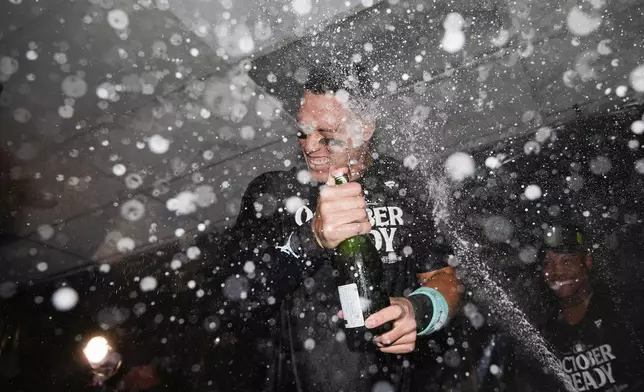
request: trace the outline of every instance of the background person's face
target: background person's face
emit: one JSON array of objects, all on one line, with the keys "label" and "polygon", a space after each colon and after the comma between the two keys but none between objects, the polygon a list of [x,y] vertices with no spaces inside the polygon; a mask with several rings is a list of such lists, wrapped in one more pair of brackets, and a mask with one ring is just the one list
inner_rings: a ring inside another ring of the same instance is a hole
[{"label": "background person's face", "polygon": [[574,294],[589,278],[588,272],[590,267],[587,257],[582,253],[559,253],[548,251],[545,256],[543,267],[544,280],[558,297],[564,298]]},{"label": "background person's face", "polygon": [[[367,150],[367,133],[360,124],[359,135],[352,131],[348,131],[351,126],[357,126],[349,119],[351,114],[341,101],[332,95],[316,94],[305,92],[304,101],[299,111],[298,120],[300,128],[298,137],[307,166],[314,180],[320,182],[327,182],[329,171],[332,167],[347,167],[350,159],[359,159],[361,153]],[[357,136],[363,139],[359,141]]]}]

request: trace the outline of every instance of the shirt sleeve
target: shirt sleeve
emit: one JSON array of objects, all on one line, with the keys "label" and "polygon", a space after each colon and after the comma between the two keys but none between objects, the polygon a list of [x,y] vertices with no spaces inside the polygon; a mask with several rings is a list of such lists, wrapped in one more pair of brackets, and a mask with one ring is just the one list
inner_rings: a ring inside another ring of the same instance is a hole
[{"label": "shirt sleeve", "polygon": [[443,233],[432,227],[432,228],[426,231],[422,234],[425,238],[422,239],[423,243],[421,247],[421,253],[416,261],[417,269],[419,273],[437,270],[448,266],[454,253],[453,248]]},{"label": "shirt sleeve", "polygon": [[[258,198],[268,194],[279,195],[273,189],[283,181],[282,173],[264,173],[252,181],[242,197],[240,213],[234,226],[219,235],[212,235],[206,248],[213,272],[209,285],[215,296],[217,305],[226,318],[247,318],[273,311],[288,295],[298,288],[303,278],[313,271],[327,252],[316,244],[310,225],[295,226],[286,224],[289,215],[284,215],[276,208],[274,213],[268,216],[257,214],[255,204]],[[277,204],[283,202],[278,197]]]}]

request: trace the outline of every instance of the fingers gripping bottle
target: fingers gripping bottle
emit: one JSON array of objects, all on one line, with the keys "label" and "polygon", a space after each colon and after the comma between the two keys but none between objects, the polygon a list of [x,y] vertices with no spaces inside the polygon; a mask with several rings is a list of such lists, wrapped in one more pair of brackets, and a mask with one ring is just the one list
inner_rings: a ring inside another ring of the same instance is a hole
[{"label": "fingers gripping bottle", "polygon": [[[332,262],[345,323],[345,332],[350,349],[363,349],[375,345],[365,345],[374,335],[378,335],[386,331],[386,327],[376,328],[370,330],[365,327],[365,320],[372,314],[390,305],[389,296],[381,290],[382,276],[382,269],[380,257],[372,238],[369,234],[363,234],[346,239],[336,247]],[[337,185],[346,184],[348,180],[344,173],[333,177]]]}]

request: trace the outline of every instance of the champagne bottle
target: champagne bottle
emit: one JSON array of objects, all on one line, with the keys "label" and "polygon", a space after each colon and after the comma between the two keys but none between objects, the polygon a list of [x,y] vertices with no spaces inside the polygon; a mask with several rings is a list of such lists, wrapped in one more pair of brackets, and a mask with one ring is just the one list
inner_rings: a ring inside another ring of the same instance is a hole
[{"label": "champagne bottle", "polygon": [[[376,347],[372,344],[365,346],[365,342],[369,342],[374,335],[379,335],[385,332],[389,326],[384,326],[370,330],[365,327],[365,320],[372,314],[384,308],[389,306],[389,296],[381,290],[382,280],[382,268],[379,254],[372,239],[369,234],[365,234],[352,237],[345,240],[337,246],[333,260],[333,264],[340,300],[345,322],[345,333],[349,347],[353,349],[363,349],[367,347]],[[348,182],[347,176],[342,174],[334,176],[336,184],[340,185]]]}]

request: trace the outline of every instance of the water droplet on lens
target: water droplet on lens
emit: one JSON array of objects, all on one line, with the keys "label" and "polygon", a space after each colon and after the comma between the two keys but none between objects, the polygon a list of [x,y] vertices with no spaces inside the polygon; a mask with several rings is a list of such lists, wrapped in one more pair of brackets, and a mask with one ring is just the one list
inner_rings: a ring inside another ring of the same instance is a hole
[{"label": "water droplet on lens", "polygon": [[548,127],[541,127],[535,134],[535,140],[540,143],[542,143],[546,142],[548,138],[552,135],[552,128]]},{"label": "water droplet on lens", "polygon": [[490,367],[490,373],[493,375],[498,375],[500,372],[500,367],[499,369],[498,365],[492,364]]},{"label": "water droplet on lens", "polygon": [[204,320],[203,324],[205,329],[209,332],[215,332],[219,327],[221,323],[219,318],[216,316],[210,316],[205,319]]},{"label": "water droplet on lens", "polygon": [[109,25],[113,28],[117,30],[122,30],[126,29],[129,25],[129,18],[127,14],[123,10],[117,9],[113,9],[108,13],[107,18]]},{"label": "water droplet on lens", "polygon": [[0,283],[0,298],[2,298],[7,299],[12,297],[17,291],[17,284],[13,282],[2,282],[4,283]]},{"label": "water droplet on lens", "polygon": [[54,236],[54,229],[51,225],[47,224],[43,224],[43,225],[38,226],[37,231],[39,235],[41,240],[46,241],[50,239]]},{"label": "water droplet on lens", "polygon": [[311,338],[309,338],[305,340],[304,344],[304,348],[309,351],[312,351],[315,347],[316,346],[315,342],[316,341]]},{"label": "water droplet on lens", "polygon": [[195,246],[190,246],[192,247],[189,247],[186,253],[188,259],[193,260],[197,259],[201,254],[201,251],[199,247]]},{"label": "water droplet on lens", "polygon": [[636,161],[635,166],[635,170],[640,174],[644,175],[644,159],[639,159],[641,160]]},{"label": "water droplet on lens", "polygon": [[643,134],[644,132],[644,121],[640,120],[637,120],[632,123],[630,128],[633,133],[639,135]]},{"label": "water droplet on lens", "polygon": [[644,65],[640,65],[632,70],[629,76],[629,81],[633,89],[638,92],[644,92]]},{"label": "water droplet on lens", "polygon": [[87,83],[81,78],[75,75],[68,75],[62,82],[61,87],[63,91],[68,97],[75,98],[80,98],[84,96],[87,92]]},{"label": "water droplet on lens", "polygon": [[312,8],[312,4],[311,0],[292,0],[291,2],[291,6],[293,10],[297,15],[302,16],[307,14],[311,12]]},{"label": "water droplet on lens", "polygon": [[28,122],[31,118],[31,114],[27,109],[23,108],[19,108],[14,111],[14,118],[17,122],[24,123]]},{"label": "water droplet on lens", "polygon": [[143,278],[142,278],[140,282],[140,288],[142,292],[147,292],[155,290],[157,287],[157,279],[151,276],[147,276]]},{"label": "water droplet on lens", "polygon": [[223,289],[223,293],[228,299],[233,300],[238,300],[246,298],[248,291],[250,286],[247,278],[240,276],[230,276],[225,281]]},{"label": "water droplet on lens", "polygon": [[608,173],[612,168],[612,164],[609,158],[603,156],[599,156],[591,160],[590,165],[590,170],[595,174],[600,175],[604,175]]},{"label": "water droplet on lens", "polygon": [[121,216],[129,221],[137,221],[141,219],[145,214],[145,206],[140,200],[136,199],[132,199],[123,203],[120,210]]},{"label": "water droplet on lens", "polygon": [[128,237],[123,237],[117,241],[116,247],[119,252],[122,253],[127,253],[133,251],[135,247],[135,243],[134,240]]},{"label": "water droplet on lens", "polygon": [[122,164],[117,164],[113,166],[112,170],[113,174],[117,176],[121,176],[125,174],[126,172],[126,167]]},{"label": "water droplet on lens", "polygon": [[542,192],[541,188],[537,185],[530,185],[525,188],[524,194],[527,199],[533,201],[538,199],[542,196]]},{"label": "water droplet on lens", "polygon": [[528,141],[524,146],[524,152],[526,155],[539,154],[539,153],[541,149],[541,145],[536,141]]},{"label": "water droplet on lens", "polygon": [[450,178],[454,181],[462,181],[466,178],[474,174],[475,168],[475,164],[473,158],[468,153],[458,152],[453,154],[448,157],[445,164],[445,168],[446,172]]},{"label": "water droplet on lens", "polygon": [[167,152],[169,148],[170,144],[170,140],[165,138],[160,135],[153,135],[148,139],[148,144],[150,151],[156,154],[163,154]]},{"label": "water droplet on lens", "polygon": [[73,288],[69,287],[63,287],[54,292],[52,296],[52,303],[55,308],[60,311],[68,311],[75,307],[78,302],[79,298],[78,294]]},{"label": "water droplet on lens", "polygon": [[486,219],[484,223],[484,232],[488,239],[495,242],[504,242],[512,237],[514,231],[514,227],[510,220],[502,216],[495,215],[497,216],[492,216]]},{"label": "water droplet on lens", "polygon": [[[376,382],[373,386],[371,392],[393,392],[395,391],[394,387],[390,382],[383,380]],[[377,367],[376,370],[377,372]]]},{"label": "water droplet on lens", "polygon": [[251,274],[255,272],[255,265],[252,261],[248,261],[244,264],[243,268],[244,272],[248,274]]}]

